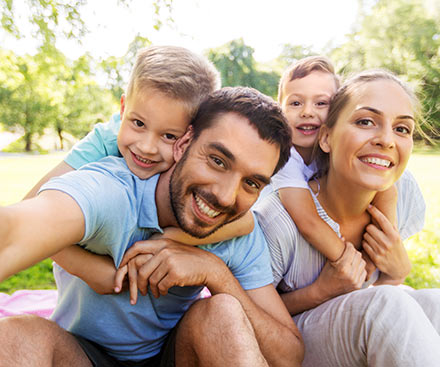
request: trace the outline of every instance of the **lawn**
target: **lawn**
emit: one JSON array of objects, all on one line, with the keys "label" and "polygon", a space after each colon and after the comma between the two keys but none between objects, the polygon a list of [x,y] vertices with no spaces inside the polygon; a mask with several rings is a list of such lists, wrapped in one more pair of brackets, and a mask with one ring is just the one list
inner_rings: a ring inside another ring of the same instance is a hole
[{"label": "lawn", "polygon": [[[410,275],[406,280],[406,284],[410,285],[416,288],[429,287],[440,287],[440,193],[438,189],[440,181],[440,151],[427,150],[419,148],[415,150],[410,160],[408,169],[414,174],[421,188],[427,204],[427,211],[425,227],[423,231],[407,241],[406,245],[413,264],[413,269]],[[0,155],[0,205],[8,205],[18,201],[34,186],[44,174],[61,161],[64,155],[59,153],[46,155]],[[11,293],[19,289],[46,289],[55,287],[51,270],[51,262],[49,259],[0,283],[0,291]]]}]

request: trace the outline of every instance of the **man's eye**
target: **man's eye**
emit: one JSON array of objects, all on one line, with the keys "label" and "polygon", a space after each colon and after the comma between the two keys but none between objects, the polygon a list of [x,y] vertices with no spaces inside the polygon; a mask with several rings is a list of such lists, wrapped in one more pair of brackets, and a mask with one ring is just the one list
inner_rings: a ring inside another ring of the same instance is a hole
[{"label": "man's eye", "polygon": [[211,159],[214,164],[222,168],[225,168],[225,164],[220,158],[213,156],[211,156]]},{"label": "man's eye", "polygon": [[246,179],[245,181],[248,186],[254,189],[259,189],[260,187],[260,185],[256,182],[255,181],[250,179]]},{"label": "man's eye", "polygon": [[142,121],[138,120],[134,120],[134,124],[138,127],[143,127],[144,125],[144,123]]},{"label": "man's eye", "polygon": [[174,134],[168,133],[166,133],[163,135],[165,139],[169,140],[173,140],[173,141],[177,140],[177,138]]}]

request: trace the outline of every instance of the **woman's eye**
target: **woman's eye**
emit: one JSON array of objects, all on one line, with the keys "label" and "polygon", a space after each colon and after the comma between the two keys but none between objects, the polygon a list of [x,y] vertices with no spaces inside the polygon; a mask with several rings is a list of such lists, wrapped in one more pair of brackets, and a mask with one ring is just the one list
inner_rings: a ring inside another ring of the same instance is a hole
[{"label": "woman's eye", "polygon": [[404,126],[399,126],[394,129],[399,133],[407,135],[411,134],[411,131],[408,127]]},{"label": "woman's eye", "polygon": [[373,125],[373,121],[372,121],[368,119],[362,119],[357,121],[356,120],[356,124],[362,126],[369,126]]},{"label": "woman's eye", "polygon": [[143,127],[144,125],[144,123],[142,121],[138,120],[134,120],[134,124],[138,127]]},{"label": "woman's eye", "polygon": [[178,139],[177,138],[174,134],[168,133],[166,133],[163,135],[165,139],[174,141]]}]

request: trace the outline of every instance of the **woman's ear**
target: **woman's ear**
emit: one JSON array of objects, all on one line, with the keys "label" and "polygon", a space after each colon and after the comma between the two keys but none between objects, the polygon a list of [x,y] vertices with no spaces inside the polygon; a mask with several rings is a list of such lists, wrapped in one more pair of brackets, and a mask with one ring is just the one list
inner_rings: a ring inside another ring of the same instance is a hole
[{"label": "woman's ear", "polygon": [[328,153],[330,153],[331,148],[330,141],[330,134],[328,128],[325,126],[321,126],[321,129],[319,139],[319,145],[323,152]]},{"label": "woman's ear", "polygon": [[177,140],[174,144],[173,146],[173,150],[174,160],[177,162],[181,159],[184,153],[189,146],[193,139],[193,130],[192,125],[189,125],[184,135]]}]

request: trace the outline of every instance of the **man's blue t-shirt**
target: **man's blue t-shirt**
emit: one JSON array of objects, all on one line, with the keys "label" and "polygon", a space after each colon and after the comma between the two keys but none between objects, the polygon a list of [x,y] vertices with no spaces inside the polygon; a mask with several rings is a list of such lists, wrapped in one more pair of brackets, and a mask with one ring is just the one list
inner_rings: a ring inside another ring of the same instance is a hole
[{"label": "man's blue t-shirt", "polygon": [[[99,295],[78,278],[69,274],[60,267],[55,264],[54,273],[59,293],[58,303],[51,318],[63,328],[93,341],[103,346],[109,354],[121,360],[140,360],[153,356],[158,353],[167,334],[176,324],[183,314],[198,297],[202,287],[172,287],[167,295],[155,299],[150,292],[145,296],[139,297],[136,305],[131,305],[128,291],[118,295]],[[110,255],[118,267],[126,250],[137,241],[147,239],[154,233],[162,231],[158,223],[155,193],[159,175],[146,180],[141,180],[130,172],[123,158],[107,157],[98,162],[89,164],[78,170],[53,179],[44,185],[41,190],[55,189],[64,192],[72,197],[79,205],[85,218],[85,235],[79,244],[93,253]],[[269,254],[265,239],[260,227],[256,225],[254,231],[248,235],[211,245],[200,247],[219,256],[227,265],[245,290],[254,289],[273,283]]]}]

